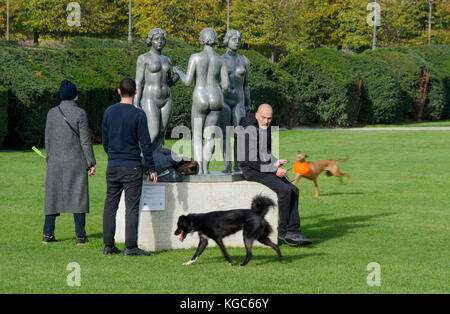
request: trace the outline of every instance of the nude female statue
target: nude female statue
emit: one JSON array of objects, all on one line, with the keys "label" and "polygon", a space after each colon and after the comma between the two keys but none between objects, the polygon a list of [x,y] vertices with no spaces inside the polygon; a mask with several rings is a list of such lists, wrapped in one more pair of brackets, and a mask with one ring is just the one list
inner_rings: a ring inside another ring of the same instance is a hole
[{"label": "nude female statue", "polygon": [[[142,108],[147,116],[148,126],[154,152],[161,150],[164,144],[164,136],[171,116],[173,103],[171,97],[170,86],[174,85],[180,77],[176,74],[171,78],[171,60],[166,56],[161,53],[166,43],[166,37],[164,31],[158,27],[150,31],[147,38],[147,45],[151,47],[150,51],[139,56],[137,60],[136,75],[137,94],[134,100],[134,106]],[[142,89],[142,81],[145,80],[145,85]]]},{"label": "nude female statue", "polygon": [[[239,31],[235,30],[229,30],[226,34],[223,42],[227,47],[226,53],[223,56],[228,69],[230,85],[228,90],[224,92],[224,108],[222,114],[222,118],[224,139],[222,142],[222,150],[225,162],[225,166],[224,173],[231,173],[231,161],[229,156],[227,156],[227,141],[229,141],[229,136],[226,132],[226,127],[231,126],[235,127],[239,125],[241,118],[246,116],[246,112],[250,111],[250,90],[248,85],[249,61],[246,57],[240,55],[236,52],[240,48],[241,40],[241,35]],[[237,161],[236,141],[235,140],[234,151],[234,172],[240,171]]]},{"label": "nude female statue", "polygon": [[[174,67],[174,71],[178,74],[181,80],[186,86],[190,86],[195,78],[195,83],[191,113],[192,131],[193,136],[192,139],[194,156],[194,160],[199,162],[200,168],[198,174],[208,174],[209,163],[212,157],[214,150],[215,143],[214,139],[215,135],[213,132],[208,132],[208,127],[218,126],[221,119],[221,114],[223,107],[223,91],[228,89],[229,85],[228,71],[225,63],[222,57],[215,52],[214,47],[218,42],[216,32],[211,28],[206,28],[201,31],[199,38],[200,42],[203,46],[203,51],[190,56],[186,75],[180,67]],[[202,137],[206,139],[202,146]]]}]

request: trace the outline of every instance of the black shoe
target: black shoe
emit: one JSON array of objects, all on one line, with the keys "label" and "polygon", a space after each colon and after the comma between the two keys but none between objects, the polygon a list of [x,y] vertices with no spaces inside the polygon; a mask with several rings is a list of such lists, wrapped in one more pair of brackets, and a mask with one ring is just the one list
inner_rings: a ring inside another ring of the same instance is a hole
[{"label": "black shoe", "polygon": [[150,253],[140,249],[136,247],[137,248],[128,249],[130,248],[125,248],[124,252],[124,256],[150,256]]},{"label": "black shoe", "polygon": [[88,237],[77,237],[76,240],[76,244],[79,245],[83,245],[87,243],[88,242],[89,242],[87,238]]},{"label": "black shoe", "polygon": [[114,254],[118,254],[122,252],[115,246],[105,246],[104,249],[103,254],[105,255]]},{"label": "black shoe", "polygon": [[44,235],[42,242],[43,244],[47,244],[53,242],[57,242],[57,241],[54,236],[48,236]]},{"label": "black shoe", "polygon": [[288,245],[295,246],[299,246],[308,245],[312,243],[312,241],[304,236],[300,233],[287,233],[282,240],[288,244]]},{"label": "black shoe", "polygon": [[278,244],[280,244],[285,243],[291,246],[299,246],[299,244],[288,239],[287,241],[286,238],[286,234],[279,234],[278,237],[278,239],[282,242]]}]

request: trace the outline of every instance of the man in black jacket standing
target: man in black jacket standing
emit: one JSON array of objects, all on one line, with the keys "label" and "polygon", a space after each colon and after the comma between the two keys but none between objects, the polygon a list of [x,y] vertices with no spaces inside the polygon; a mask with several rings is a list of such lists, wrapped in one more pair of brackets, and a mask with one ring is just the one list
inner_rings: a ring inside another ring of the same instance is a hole
[{"label": "man in black jacket standing", "polygon": [[114,243],[116,224],[116,215],[122,191],[125,191],[126,224],[124,256],[147,256],[151,254],[137,248],[137,240],[139,205],[142,189],[144,171],[142,165],[141,150],[144,157],[145,168],[148,169],[150,178],[155,184],[158,178],[153,159],[152,145],[148,129],[147,118],[144,111],[133,106],[133,99],[137,91],[135,82],[131,78],[126,78],[121,81],[118,91],[122,101],[107,108],[103,115],[102,134],[103,147],[108,156],[108,164],[106,173],[107,191],[103,216],[104,255],[121,253]]},{"label": "man in black jacket standing", "polygon": [[287,160],[277,160],[272,154],[270,123],[271,123],[273,111],[270,105],[266,104],[262,104],[255,113],[241,119],[240,125],[244,127],[245,140],[243,161],[240,161],[239,165],[246,180],[258,182],[268,187],[277,193],[278,201],[279,215],[278,238],[284,241],[289,245],[309,245],[312,241],[302,235],[300,229],[300,219],[298,211],[298,206],[299,192],[298,188],[289,182],[285,177],[287,170],[281,168],[282,165],[287,163]]}]

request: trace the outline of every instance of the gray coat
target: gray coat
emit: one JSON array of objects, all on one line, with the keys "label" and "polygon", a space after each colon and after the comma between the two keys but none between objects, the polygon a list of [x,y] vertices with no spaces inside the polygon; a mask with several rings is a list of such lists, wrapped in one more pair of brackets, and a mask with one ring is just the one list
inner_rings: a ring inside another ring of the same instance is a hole
[{"label": "gray coat", "polygon": [[89,213],[88,168],[96,164],[95,158],[90,138],[87,115],[85,111],[77,106],[76,102],[70,101],[62,101],[60,106],[64,114],[71,125],[79,134],[79,138],[75,133],[66,123],[61,113],[57,107],[50,109],[47,115],[45,134],[45,145],[47,157],[47,164],[45,198],[45,215],[49,215],[63,213]]}]

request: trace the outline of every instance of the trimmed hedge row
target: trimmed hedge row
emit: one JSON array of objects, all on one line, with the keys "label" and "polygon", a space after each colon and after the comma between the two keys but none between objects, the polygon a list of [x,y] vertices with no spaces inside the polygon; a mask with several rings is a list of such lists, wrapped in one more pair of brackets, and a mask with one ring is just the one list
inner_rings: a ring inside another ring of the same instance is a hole
[{"label": "trimmed hedge row", "polygon": [[430,92],[430,101],[442,103],[444,107],[441,119],[450,119],[450,45],[434,45],[432,46],[419,46],[410,48],[410,50],[416,53],[430,64],[433,72],[440,82],[439,82],[433,86]]},{"label": "trimmed hedge row", "polygon": [[408,48],[400,48],[369,50],[361,54],[347,55],[335,49],[322,48],[289,55],[279,65],[295,77],[297,86],[296,97],[298,104],[297,123],[302,124],[316,123],[326,125],[351,126],[355,121],[374,123],[394,123],[409,119],[438,120],[450,117],[450,46],[423,46]]},{"label": "trimmed hedge row", "polygon": [[[94,122],[102,117],[99,110],[104,110],[108,104],[116,102],[118,98],[112,94],[113,85],[104,79],[102,75],[81,64],[81,60],[91,58],[89,51],[63,51],[56,49],[34,49],[8,48],[0,51],[0,70],[2,74],[0,78],[0,83],[8,87],[11,96],[9,109],[10,119],[8,134],[5,143],[8,147],[19,148],[29,148],[34,145],[43,146],[46,114],[51,107],[58,105],[60,101],[58,92],[60,80],[67,78],[76,82],[79,90],[79,104],[87,110],[91,127],[95,136],[101,135],[99,124]],[[108,62],[99,58],[98,63]]]},{"label": "trimmed hedge row", "polygon": [[359,116],[357,117],[357,121],[372,123],[393,123],[398,122],[404,119],[406,111],[400,85],[397,77],[386,63],[380,60],[371,57],[365,54],[351,56],[351,68],[355,76],[355,80],[360,79],[362,83],[360,98],[361,107]]},{"label": "trimmed hedge row", "polygon": [[289,54],[281,63],[281,67],[290,73],[295,77],[297,86],[297,100],[298,104],[297,117],[297,122],[301,124],[307,124],[314,123],[332,125],[349,126],[355,119],[357,110],[358,96],[356,90],[356,78],[351,69],[351,65],[349,61],[343,58],[341,53],[336,50],[325,48],[319,48],[319,49],[307,51],[301,54]]},{"label": "trimmed hedge row", "polygon": [[[71,47],[78,45],[87,48],[75,49],[71,48],[63,50],[52,48],[20,48],[16,46],[8,46],[0,49],[0,84],[7,86],[11,92],[10,110],[11,116],[6,145],[16,148],[28,148],[34,145],[40,146],[44,145],[44,134],[46,114],[49,109],[59,103],[58,91],[61,80],[66,78],[76,83],[79,91],[79,105],[87,111],[92,136],[96,142],[100,142],[102,114],[107,107],[119,100],[116,90],[121,79],[126,76],[135,78],[137,56],[148,51],[144,41],[138,41],[142,46],[111,40],[101,40],[101,45],[107,48],[91,48],[97,40],[91,39],[76,38],[67,41],[66,46]],[[252,91],[252,104],[254,108],[262,102],[272,103],[279,113],[283,111],[285,102],[293,102],[295,87],[293,78],[288,74],[255,52],[245,51],[252,64],[250,84]],[[193,87],[186,87],[180,82],[171,88],[174,105],[172,117],[169,126],[169,130],[176,125],[184,125],[190,127],[190,117]],[[169,39],[163,53],[171,58],[173,65],[178,65],[186,69],[189,57],[200,50],[177,40]],[[278,125],[284,115],[277,113],[274,120]]]},{"label": "trimmed hedge row", "polygon": [[[312,124],[350,126],[355,122],[392,123],[408,119],[437,120],[450,117],[450,46],[443,45],[405,48],[380,49],[352,55],[331,48],[321,48],[288,55],[280,64],[274,64],[255,51],[243,50],[238,51],[250,60],[251,65],[249,81],[253,111],[262,103],[270,103],[274,108],[274,124],[291,127],[300,124]],[[2,123],[3,129],[8,125],[8,131],[4,142],[6,146],[16,148],[28,148],[34,145],[40,146],[44,144],[45,117],[48,110],[59,103],[58,91],[61,80],[66,78],[75,82],[79,91],[79,104],[87,111],[94,141],[99,142],[101,138],[101,121],[104,110],[119,99],[116,91],[118,83],[124,76],[135,77],[136,60],[139,55],[148,51],[144,40],[137,40],[131,43],[114,40],[103,40],[87,38],[71,38],[65,42],[65,49],[45,48],[23,48],[14,43],[3,44],[0,40],[0,84],[8,88],[8,94],[3,90],[3,99],[0,94],[0,104],[9,103],[9,123]],[[186,87],[180,82],[171,88],[174,105],[169,130],[178,124],[190,127],[190,117],[193,87]],[[201,47],[193,47],[179,40],[169,39],[163,53],[171,58],[173,64],[186,68],[190,54],[200,51]],[[222,55],[226,50],[220,47],[217,52]],[[0,139],[5,136],[0,129]]]},{"label": "trimmed hedge row", "polygon": [[8,91],[5,87],[1,86],[0,87],[0,147],[1,147],[5,138],[7,134],[8,128]]},{"label": "trimmed hedge row", "polygon": [[[437,62],[439,58],[430,58],[417,52],[414,48],[405,48],[384,49],[380,49],[375,51],[368,51],[361,55],[367,59],[364,61],[380,63],[381,67],[377,68],[384,70],[384,76],[389,76],[394,78],[399,86],[398,95],[401,103],[397,105],[398,121],[406,118],[420,120],[439,120],[445,117],[445,109],[446,105],[445,88],[443,81],[445,77],[449,77],[450,73],[445,74],[445,70],[440,66],[433,64],[433,60]],[[437,47],[421,47],[426,51],[431,51]],[[447,46],[447,55],[450,52]],[[367,76],[368,71],[363,71]],[[446,93],[450,93],[449,88]],[[383,94],[380,90],[379,94]]]}]

